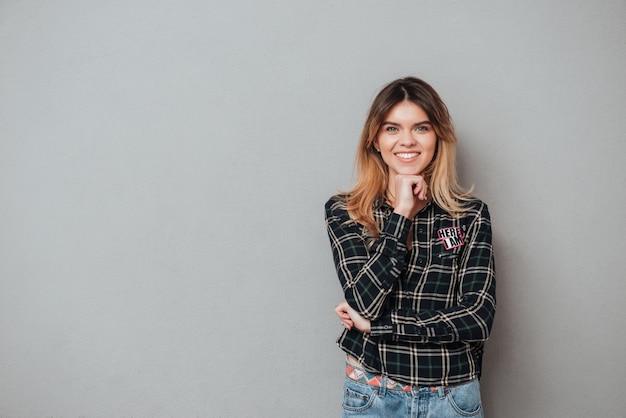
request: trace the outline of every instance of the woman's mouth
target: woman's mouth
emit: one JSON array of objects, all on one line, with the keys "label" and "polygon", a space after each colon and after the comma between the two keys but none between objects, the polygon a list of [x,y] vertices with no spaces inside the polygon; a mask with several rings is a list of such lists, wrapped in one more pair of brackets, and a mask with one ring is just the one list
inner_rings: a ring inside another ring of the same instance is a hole
[{"label": "woman's mouth", "polygon": [[416,157],[420,155],[420,154],[416,152],[414,153],[397,153],[394,155],[402,159],[408,160]]}]

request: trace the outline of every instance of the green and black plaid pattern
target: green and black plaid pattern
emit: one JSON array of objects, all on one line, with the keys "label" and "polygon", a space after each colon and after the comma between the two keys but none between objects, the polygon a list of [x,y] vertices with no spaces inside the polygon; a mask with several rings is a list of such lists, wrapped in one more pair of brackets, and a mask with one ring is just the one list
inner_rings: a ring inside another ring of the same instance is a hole
[{"label": "green and black plaid pattern", "polygon": [[347,302],[372,323],[372,334],[364,334],[355,329],[345,330],[338,340],[338,345],[361,362],[368,371],[385,374],[395,380],[416,386],[446,386],[470,380],[480,375],[484,341],[488,338],[494,318],[496,304],[494,259],[493,255],[490,216],[486,205],[478,200],[471,201],[462,217],[455,219],[434,203],[429,203],[412,221],[393,212],[393,208],[383,202],[375,204],[374,215],[383,233],[374,241],[365,228],[350,219],[344,201],[337,195],[326,202],[326,222],[336,269]]}]

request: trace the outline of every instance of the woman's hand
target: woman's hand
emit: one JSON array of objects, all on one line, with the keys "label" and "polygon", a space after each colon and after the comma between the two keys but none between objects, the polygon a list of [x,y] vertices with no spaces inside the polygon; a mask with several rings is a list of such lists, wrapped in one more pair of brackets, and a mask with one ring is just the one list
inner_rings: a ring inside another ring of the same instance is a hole
[{"label": "woman's hand", "polygon": [[395,193],[394,212],[411,219],[415,216],[420,209],[424,206],[427,199],[427,189],[428,187],[423,176],[419,175],[397,175],[395,178]]},{"label": "woman's hand", "polygon": [[362,332],[367,333],[371,332],[371,324],[370,320],[364,318],[359,315],[348,303],[344,301],[335,307],[335,312],[339,317],[343,325],[349,330],[353,327]]}]

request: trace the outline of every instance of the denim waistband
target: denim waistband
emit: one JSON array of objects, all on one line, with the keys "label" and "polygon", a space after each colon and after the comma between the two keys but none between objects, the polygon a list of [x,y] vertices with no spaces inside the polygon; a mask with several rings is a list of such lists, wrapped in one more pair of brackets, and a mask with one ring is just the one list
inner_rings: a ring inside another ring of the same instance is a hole
[{"label": "denim waistband", "polygon": [[347,361],[345,374],[351,380],[371,386],[378,387],[383,387],[383,381],[385,389],[408,392],[412,392],[415,389],[427,389],[432,392],[436,392],[441,389],[443,390],[468,383],[472,380],[445,386],[433,386],[419,387],[401,383],[382,375],[369,372],[364,369],[360,366],[355,365]]},{"label": "denim waistband", "polygon": [[363,369],[348,362],[346,369],[346,375],[349,379],[375,387],[383,387],[383,379],[385,382],[385,387],[390,390],[396,390],[408,392],[412,391],[411,385],[405,385],[387,377],[384,379],[382,375],[368,372]]}]

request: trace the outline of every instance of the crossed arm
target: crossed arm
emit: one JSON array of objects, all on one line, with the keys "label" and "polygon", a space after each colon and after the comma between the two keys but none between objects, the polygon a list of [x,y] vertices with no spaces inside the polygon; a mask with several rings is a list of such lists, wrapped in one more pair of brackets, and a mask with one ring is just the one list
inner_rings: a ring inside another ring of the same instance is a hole
[{"label": "crossed arm", "polygon": [[380,238],[369,248],[363,240],[358,227],[345,218],[346,214],[327,206],[327,222],[337,270],[346,300],[336,306],[335,312],[346,329],[354,328],[365,333],[370,333],[384,339],[425,342],[483,341],[488,338],[495,313],[495,283],[489,214],[486,207],[482,203],[467,231],[465,248],[459,262],[459,295],[457,304],[445,309],[427,311],[401,310],[390,308],[386,302],[397,282],[399,273],[404,267],[406,248],[403,244],[408,233],[408,219],[391,215],[384,226]]}]

